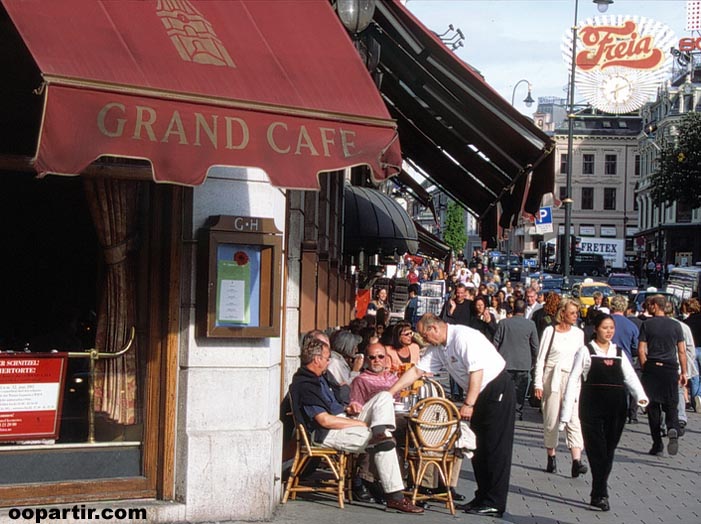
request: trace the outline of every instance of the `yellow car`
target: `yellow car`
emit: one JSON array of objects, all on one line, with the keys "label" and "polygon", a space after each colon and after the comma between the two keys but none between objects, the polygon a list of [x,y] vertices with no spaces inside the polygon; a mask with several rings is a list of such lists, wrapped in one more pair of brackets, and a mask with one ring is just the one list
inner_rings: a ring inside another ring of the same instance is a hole
[{"label": "yellow car", "polygon": [[582,318],[586,318],[588,309],[595,304],[593,295],[596,291],[601,292],[604,297],[613,297],[616,293],[607,283],[593,280],[589,278],[572,288],[572,296],[578,299],[581,305],[580,312]]}]

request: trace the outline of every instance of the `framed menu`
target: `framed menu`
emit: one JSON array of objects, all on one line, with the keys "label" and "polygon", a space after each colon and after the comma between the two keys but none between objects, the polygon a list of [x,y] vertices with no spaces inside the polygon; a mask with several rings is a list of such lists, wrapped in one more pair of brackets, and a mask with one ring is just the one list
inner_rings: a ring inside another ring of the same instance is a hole
[{"label": "framed menu", "polygon": [[209,219],[206,227],[201,230],[199,239],[197,317],[197,335],[204,337],[258,337],[279,336],[280,328],[281,250],[281,232],[276,229],[272,219],[249,217],[216,216]]}]

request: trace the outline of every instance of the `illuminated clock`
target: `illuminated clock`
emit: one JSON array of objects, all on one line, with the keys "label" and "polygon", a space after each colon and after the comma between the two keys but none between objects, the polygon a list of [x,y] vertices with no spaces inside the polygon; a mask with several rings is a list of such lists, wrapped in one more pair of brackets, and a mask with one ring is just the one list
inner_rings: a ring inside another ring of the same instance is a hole
[{"label": "illuminated clock", "polygon": [[626,107],[633,94],[633,90],[631,86],[631,82],[623,76],[617,75],[605,79],[602,83],[602,94],[606,101],[610,104],[621,108]]}]

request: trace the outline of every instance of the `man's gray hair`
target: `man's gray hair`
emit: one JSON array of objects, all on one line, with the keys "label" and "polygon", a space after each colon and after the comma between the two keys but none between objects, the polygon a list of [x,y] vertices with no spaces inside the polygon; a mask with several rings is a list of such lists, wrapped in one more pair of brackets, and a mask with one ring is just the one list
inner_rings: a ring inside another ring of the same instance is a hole
[{"label": "man's gray hair", "polygon": [[322,356],[324,347],[329,347],[326,343],[318,339],[314,338],[308,338],[302,346],[300,354],[300,360],[302,365],[305,366],[311,363],[316,356]]},{"label": "man's gray hair", "polygon": [[618,312],[623,313],[627,310],[628,304],[628,300],[625,296],[621,295],[614,295],[610,300],[610,307],[613,312]]}]

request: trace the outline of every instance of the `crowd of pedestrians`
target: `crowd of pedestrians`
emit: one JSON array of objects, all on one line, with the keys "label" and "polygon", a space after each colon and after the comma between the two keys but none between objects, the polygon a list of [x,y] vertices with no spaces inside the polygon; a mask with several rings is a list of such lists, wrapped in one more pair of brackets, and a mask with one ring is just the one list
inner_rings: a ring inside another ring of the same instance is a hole
[{"label": "crowd of pedestrians", "polygon": [[[606,304],[596,304],[586,311],[586,323],[579,302],[552,292],[544,295],[536,282],[529,286],[501,278],[498,271],[488,271],[478,253],[470,263],[456,264],[447,275],[436,267],[412,268],[409,299],[403,320],[389,324],[389,290],[379,289],[365,316],[330,334],[312,332],[302,341],[302,365],[291,388],[302,418],[319,444],[368,453],[375,458],[375,476],[366,465],[354,479],[354,497],[362,501],[382,501],[392,510],[415,513],[423,510],[400,495],[405,486],[397,475],[395,421],[388,421],[388,404],[423,375],[447,371],[451,383],[449,395],[476,436],[477,447],[471,460],[478,488],[473,499],[462,506],[467,513],[500,518],[506,510],[515,419],[522,418],[526,403],[539,408],[543,418],[544,471],[557,473],[557,452],[562,432],[571,457],[570,472],[573,479],[592,472],[591,506],[607,512],[611,507],[607,482],[613,468],[615,451],[626,424],[636,424],[641,411],[647,415],[652,445],[648,452],[656,456],[675,455],[685,431],[687,408],[701,414],[701,381],[698,374],[701,352],[701,305],[696,297],[684,302],[684,319],[670,318],[673,310],[662,295],[649,295],[642,314],[633,311],[626,296],[616,295]],[[445,279],[447,292],[441,311],[418,316],[417,298],[423,281]],[[451,486],[430,486],[425,489],[450,490],[455,500],[465,499]],[[358,433],[350,445],[342,434]],[[310,381],[316,389],[309,395]]]}]

